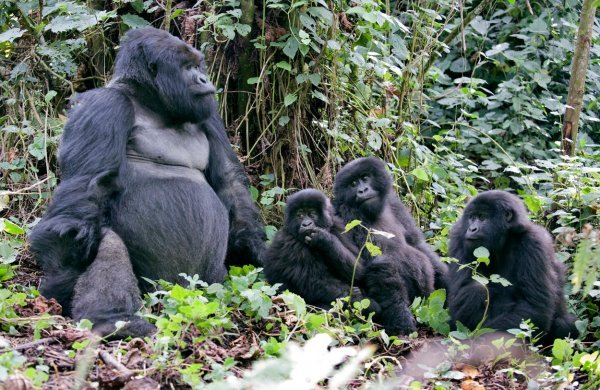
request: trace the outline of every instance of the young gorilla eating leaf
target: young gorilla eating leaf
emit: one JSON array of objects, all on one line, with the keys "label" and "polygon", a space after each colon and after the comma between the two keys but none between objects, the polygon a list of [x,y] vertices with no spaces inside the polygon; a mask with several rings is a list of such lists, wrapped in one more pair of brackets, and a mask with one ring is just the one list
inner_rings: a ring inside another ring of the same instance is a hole
[{"label": "young gorilla eating leaf", "polygon": [[[331,301],[350,295],[350,285],[354,273],[355,280],[361,279],[363,272],[362,263],[358,263],[354,272],[358,251],[341,233],[343,228],[340,222],[335,216],[330,202],[324,194],[314,189],[307,189],[290,196],[286,205],[283,228],[278,232],[265,256],[264,267],[267,278],[270,283],[282,283],[281,289],[286,289],[303,297],[307,303],[326,309],[331,308]],[[354,287],[352,294],[353,301],[362,299],[363,295],[358,287]]]}]

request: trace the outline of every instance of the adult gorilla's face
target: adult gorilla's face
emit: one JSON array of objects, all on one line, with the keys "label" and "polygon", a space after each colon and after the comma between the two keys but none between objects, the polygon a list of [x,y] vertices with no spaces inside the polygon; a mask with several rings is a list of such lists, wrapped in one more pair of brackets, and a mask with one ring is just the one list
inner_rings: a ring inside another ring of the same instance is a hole
[{"label": "adult gorilla's face", "polygon": [[334,190],[336,201],[349,207],[358,209],[362,215],[368,218],[377,218],[380,214],[384,206],[387,197],[391,188],[391,180],[389,174],[386,172],[384,163],[380,160],[375,158],[370,157],[355,160],[346,165],[338,174],[335,179]]},{"label": "adult gorilla's face", "polygon": [[165,60],[159,61],[156,66],[155,77],[156,88],[162,103],[173,117],[184,119],[191,122],[200,122],[216,110],[216,106],[214,97],[215,89],[205,73],[205,67],[204,56],[197,50],[173,37],[174,44],[171,49],[174,53],[171,61]]},{"label": "adult gorilla's face", "polygon": [[462,218],[465,246],[470,252],[482,246],[488,249],[492,255],[497,254],[505,244],[507,235],[510,229],[514,214],[512,210],[501,207],[499,203],[491,203],[482,198],[474,198],[466,207]]},{"label": "adult gorilla's face", "polygon": [[214,98],[215,88],[206,75],[206,69],[203,55],[196,49],[165,31],[152,28],[146,28],[128,31],[117,57],[114,75],[116,81],[127,85],[141,103],[175,122],[201,122],[216,112],[216,103]]}]

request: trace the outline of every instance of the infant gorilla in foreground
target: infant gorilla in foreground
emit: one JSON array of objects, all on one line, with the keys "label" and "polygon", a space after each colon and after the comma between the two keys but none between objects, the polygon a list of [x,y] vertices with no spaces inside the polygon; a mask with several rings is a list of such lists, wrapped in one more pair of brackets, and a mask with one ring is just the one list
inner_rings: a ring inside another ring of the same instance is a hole
[{"label": "infant gorilla in foreground", "polygon": [[[359,252],[346,237],[341,234],[343,227],[340,221],[335,217],[331,203],[323,193],[314,189],[305,189],[289,197],[285,210],[284,225],[274,239],[265,256],[264,263],[265,274],[270,283],[282,283],[281,290],[287,289],[292,292],[301,295],[309,304],[326,309],[331,308],[331,302],[349,295],[352,278],[356,280],[362,278],[363,268],[360,262],[354,266]],[[361,300],[363,295],[358,287],[353,287],[352,300]]]}]

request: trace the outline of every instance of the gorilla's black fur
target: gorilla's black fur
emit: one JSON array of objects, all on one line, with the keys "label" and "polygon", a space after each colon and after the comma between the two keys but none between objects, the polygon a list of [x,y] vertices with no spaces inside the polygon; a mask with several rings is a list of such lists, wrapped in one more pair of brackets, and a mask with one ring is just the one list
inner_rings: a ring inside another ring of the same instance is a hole
[{"label": "gorilla's black fur", "polygon": [[[129,326],[121,330],[121,335],[143,335],[152,331],[152,326],[134,314],[141,304],[138,283],[141,277],[181,282],[180,273],[197,274],[206,282],[221,282],[226,274],[225,260],[260,264],[264,247],[264,231],[258,212],[249,195],[247,178],[228,140],[226,132],[217,111],[214,96],[215,89],[205,74],[203,56],[197,50],[162,30],[147,28],[127,32],[118,54],[113,79],[109,86],[82,93],[71,112],[61,140],[59,160],[62,181],[46,214],[29,237],[32,252],[43,268],[42,294],[55,297],[76,320],[85,317],[95,322],[95,329],[102,334],[110,332],[116,320],[130,320]],[[144,292],[149,286],[141,281],[139,286]]]},{"label": "gorilla's black fur", "polygon": [[[285,210],[284,225],[274,239],[265,256],[264,266],[267,278],[270,283],[282,283],[281,289],[287,289],[302,296],[309,304],[328,309],[332,301],[349,295],[354,266],[358,256],[358,251],[341,233],[343,226],[334,214],[332,206],[326,196],[318,190],[308,189],[299,192],[289,197]],[[359,288],[355,287],[352,295],[354,301],[364,298]],[[363,273],[362,265],[360,261],[356,267],[355,280],[360,279]]]},{"label": "gorilla's black fur", "polygon": [[[377,302],[382,308],[381,313],[376,313],[376,319],[393,332],[407,332],[415,329],[415,321],[409,310],[409,305],[416,296],[426,296],[434,290],[434,279],[441,288],[444,284],[446,267],[428,246],[409,213],[392,189],[391,177],[387,172],[382,161],[373,157],[356,159],[347,165],[336,175],[334,187],[334,205],[337,213],[345,223],[358,219],[368,228],[382,231],[393,234],[392,239],[379,235],[373,235],[374,243],[384,252],[372,260],[367,251],[362,251],[366,264],[364,280],[367,297]],[[356,228],[349,232],[354,244],[360,248],[365,244],[367,233],[363,228]]]},{"label": "gorilla's black fur", "polygon": [[472,278],[472,271],[468,268],[458,269],[462,265],[475,261],[474,250],[479,247],[486,247],[490,253],[490,265],[478,265],[477,272],[487,276],[497,274],[509,281],[512,285],[505,287],[497,283],[489,283],[490,304],[484,326],[500,330],[519,327],[520,321],[530,319],[545,335],[541,342],[548,343],[555,339],[569,336],[576,337],[578,333],[574,325],[575,317],[567,312],[564,294],[564,265],[556,260],[550,235],[547,231],[529,220],[523,203],[518,197],[507,192],[494,190],[481,193],[468,203],[461,218],[453,227],[450,234],[449,254],[459,260],[459,264],[452,264],[448,277],[450,313],[453,321],[459,321],[473,330],[482,319],[485,309],[486,293],[484,287]]}]

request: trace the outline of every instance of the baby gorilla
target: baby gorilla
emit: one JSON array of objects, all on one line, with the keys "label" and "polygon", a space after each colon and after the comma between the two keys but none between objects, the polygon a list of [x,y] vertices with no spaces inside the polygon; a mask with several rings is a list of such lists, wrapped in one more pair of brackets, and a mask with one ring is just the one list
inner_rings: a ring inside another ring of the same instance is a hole
[{"label": "baby gorilla", "polygon": [[[345,223],[355,220],[360,220],[362,225],[372,230],[378,230],[393,234],[391,238],[376,234],[371,236],[373,243],[381,249],[382,254],[372,259],[367,251],[361,252],[366,265],[363,281],[368,298],[380,305],[381,311],[376,313],[375,318],[391,333],[407,333],[416,330],[415,320],[408,307],[416,296],[428,296],[434,290],[434,269],[438,271],[439,282],[443,284],[446,267],[427,245],[408,212],[392,189],[390,175],[386,172],[384,164],[381,160],[371,157],[354,160],[339,171],[335,179],[334,190],[334,203],[337,213]],[[360,228],[355,228],[349,233],[355,246],[362,247],[367,239],[367,230]]]},{"label": "baby gorilla", "polygon": [[[326,309],[331,308],[331,301],[350,295],[350,285],[358,252],[350,242],[343,242],[347,239],[341,235],[342,225],[334,215],[331,204],[324,194],[314,189],[305,189],[289,197],[285,211],[283,228],[278,232],[266,254],[264,261],[265,274],[270,283],[282,283],[282,289],[301,295],[309,304]],[[359,288],[355,287],[352,294],[353,301],[362,299],[362,294]],[[364,271],[360,262],[356,265],[355,280],[359,279]]]},{"label": "baby gorilla", "polygon": [[547,231],[529,220],[524,205],[517,196],[501,191],[488,191],[480,194],[468,203],[461,218],[453,227],[450,234],[449,254],[459,260],[459,264],[453,264],[448,278],[449,292],[449,309],[453,321],[459,321],[471,329],[475,328],[484,315],[486,303],[486,291],[484,286],[474,280],[470,269],[462,266],[476,261],[473,251],[479,247],[488,248],[490,265],[480,265],[476,271],[488,277],[496,273],[509,281],[512,285],[504,287],[496,283],[489,283],[489,305],[488,314],[483,326],[500,330],[518,328],[521,320],[530,319],[545,335],[541,342],[546,344],[569,335],[576,337],[578,333],[574,325],[575,317],[568,313],[563,293],[564,283],[564,266],[556,260],[551,237]]}]

